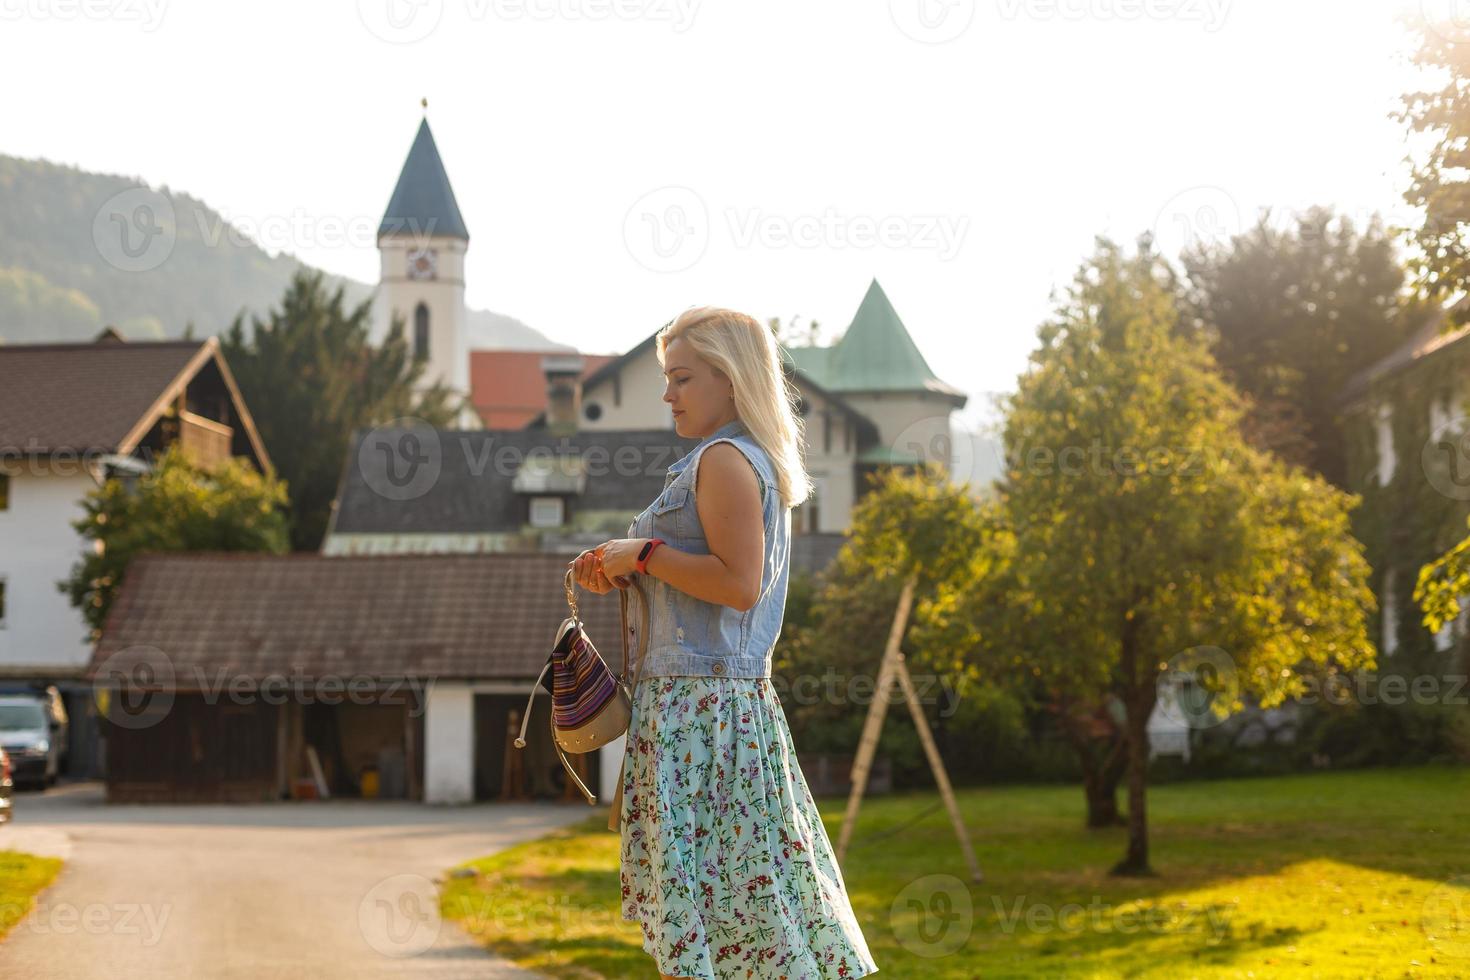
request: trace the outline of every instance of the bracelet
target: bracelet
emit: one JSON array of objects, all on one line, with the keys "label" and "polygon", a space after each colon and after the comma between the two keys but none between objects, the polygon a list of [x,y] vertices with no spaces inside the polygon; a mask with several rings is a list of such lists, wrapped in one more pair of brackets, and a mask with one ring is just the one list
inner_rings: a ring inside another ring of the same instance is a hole
[{"label": "bracelet", "polygon": [[666,543],[663,539],[656,538],[645,543],[639,554],[636,563],[637,571],[641,574],[647,574],[647,570],[646,565],[648,560],[659,545]]}]

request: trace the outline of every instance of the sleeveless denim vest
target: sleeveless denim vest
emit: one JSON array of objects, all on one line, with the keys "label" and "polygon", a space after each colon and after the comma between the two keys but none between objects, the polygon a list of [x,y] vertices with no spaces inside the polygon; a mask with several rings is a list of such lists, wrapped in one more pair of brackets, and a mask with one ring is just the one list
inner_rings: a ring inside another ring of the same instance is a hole
[{"label": "sleeveless denim vest", "polygon": [[[664,491],[630,524],[628,537],[664,539],[668,547],[695,554],[710,554],[696,507],[695,496],[697,465],[704,451],[717,442],[730,442],[740,449],[753,466],[761,488],[764,535],[761,593],[756,603],[746,611],[696,598],[650,574],[641,577],[649,609],[647,645],[640,677],[679,675],[761,678],[771,676],[773,650],[782,628],[789,575],[791,510],[781,507],[774,469],[766,454],[738,418],[715,431],[669,468]],[[630,626],[629,649],[638,650],[638,640]]]}]

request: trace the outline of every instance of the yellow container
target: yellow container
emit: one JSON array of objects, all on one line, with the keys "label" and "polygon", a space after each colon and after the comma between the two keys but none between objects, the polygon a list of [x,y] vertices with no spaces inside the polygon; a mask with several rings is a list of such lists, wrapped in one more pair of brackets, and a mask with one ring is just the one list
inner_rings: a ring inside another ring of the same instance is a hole
[{"label": "yellow container", "polygon": [[361,796],[366,799],[376,799],[379,794],[379,774],[376,769],[368,769],[363,772],[360,782]]}]

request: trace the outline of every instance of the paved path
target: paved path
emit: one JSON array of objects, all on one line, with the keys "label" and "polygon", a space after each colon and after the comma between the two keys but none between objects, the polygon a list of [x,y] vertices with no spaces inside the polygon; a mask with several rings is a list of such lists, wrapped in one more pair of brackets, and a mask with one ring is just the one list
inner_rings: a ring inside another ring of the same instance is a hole
[{"label": "paved path", "polygon": [[99,784],[83,783],[17,796],[15,821],[0,830],[0,847],[65,857],[67,865],[30,914],[0,945],[0,977],[68,980],[72,978],[280,978],[319,977],[528,978],[532,975],[488,955],[455,925],[438,917],[434,880],[454,864],[507,847],[597,812],[584,805],[542,803],[442,808],[400,801],[359,801],[200,806],[106,805]]}]

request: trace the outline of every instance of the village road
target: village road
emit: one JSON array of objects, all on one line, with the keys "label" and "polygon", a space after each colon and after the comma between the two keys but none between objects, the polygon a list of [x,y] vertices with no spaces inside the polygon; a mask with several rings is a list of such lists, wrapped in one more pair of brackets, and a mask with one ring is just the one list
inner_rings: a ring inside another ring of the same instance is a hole
[{"label": "village road", "polygon": [[439,918],[434,881],[457,863],[514,845],[594,813],[585,805],[543,803],[438,807],[403,801],[359,801],[233,805],[106,805],[100,783],[75,783],[40,793],[18,793],[12,825],[0,827],[0,848],[61,856],[67,865],[28,916],[0,944],[0,977],[69,980],[73,978],[299,978],[303,977],[528,978],[533,976],[487,954],[452,922]]}]

